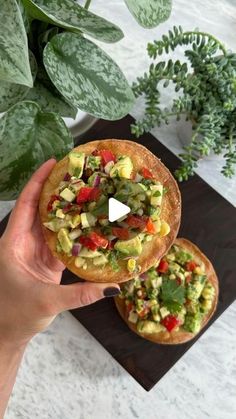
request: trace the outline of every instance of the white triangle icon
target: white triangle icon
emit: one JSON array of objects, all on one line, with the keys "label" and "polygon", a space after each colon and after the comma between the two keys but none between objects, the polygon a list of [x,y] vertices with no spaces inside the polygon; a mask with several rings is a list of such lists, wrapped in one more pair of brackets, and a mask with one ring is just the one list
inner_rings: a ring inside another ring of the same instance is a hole
[{"label": "white triangle icon", "polygon": [[129,207],[114,198],[109,198],[108,204],[109,216],[109,221],[112,222],[113,222],[128,214],[131,211]]}]

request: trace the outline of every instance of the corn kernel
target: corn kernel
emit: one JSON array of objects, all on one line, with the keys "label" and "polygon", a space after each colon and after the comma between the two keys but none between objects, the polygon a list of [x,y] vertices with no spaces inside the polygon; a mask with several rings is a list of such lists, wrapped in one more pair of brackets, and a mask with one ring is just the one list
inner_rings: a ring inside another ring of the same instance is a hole
[{"label": "corn kernel", "polygon": [[167,235],[170,231],[170,227],[168,223],[164,221],[162,221],[161,226],[160,233],[159,231],[160,237],[163,237]]},{"label": "corn kernel", "polygon": [[127,264],[127,268],[129,272],[134,272],[136,267],[136,260],[131,258],[131,259],[128,260]]}]

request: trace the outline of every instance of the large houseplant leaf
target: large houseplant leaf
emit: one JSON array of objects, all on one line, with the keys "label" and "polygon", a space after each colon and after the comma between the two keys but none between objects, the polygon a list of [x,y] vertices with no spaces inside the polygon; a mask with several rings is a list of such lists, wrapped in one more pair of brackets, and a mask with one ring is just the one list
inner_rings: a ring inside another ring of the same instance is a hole
[{"label": "large houseplant leaf", "polygon": [[68,104],[60,94],[55,92],[56,89],[51,90],[46,87],[41,80],[36,79],[35,83],[33,88],[29,90],[25,99],[36,102],[44,112],[54,112],[58,114],[63,117],[68,117],[75,118],[78,110],[74,107]]},{"label": "large houseplant leaf", "polygon": [[57,115],[53,113],[43,113],[36,103],[24,101],[19,103],[10,109],[0,120],[0,200],[11,200],[16,198],[23,187],[32,174],[41,164],[52,156],[54,156],[58,159],[62,158],[73,146],[73,139],[63,120]]},{"label": "large houseplant leaf", "polygon": [[172,6],[172,0],[124,0],[128,8],[137,21],[140,25],[146,28],[151,28],[155,27],[169,18],[171,12]]},{"label": "large houseplant leaf", "polygon": [[32,87],[33,83],[32,75],[31,75],[29,59],[27,37],[22,16],[20,12],[19,6],[16,0],[0,0],[0,80],[7,82],[21,84],[27,86]]},{"label": "large houseplant leaf", "polygon": [[27,12],[22,2],[22,0],[17,0],[20,10],[23,20],[26,32],[29,33],[30,29],[30,20],[28,16]]},{"label": "large houseplant leaf", "polygon": [[[23,85],[12,83],[7,82],[0,80],[0,112],[4,112],[6,111],[12,106],[23,99],[27,94],[27,92],[31,89],[28,87]],[[31,51],[29,51],[30,63],[31,70],[33,78],[34,79],[35,79],[37,71],[37,63],[33,54]]]},{"label": "large houseplant leaf", "polygon": [[114,24],[94,14],[82,7],[73,0],[22,0],[29,13],[33,18],[54,24],[69,30],[77,32],[83,32],[101,41],[108,42],[116,42],[123,38],[123,31]]},{"label": "large houseplant leaf", "polygon": [[97,45],[77,34],[69,33],[62,33],[52,38],[45,48],[43,58],[45,67],[53,83],[67,101],[80,109],[95,116],[111,120],[119,119],[126,115],[130,110],[134,100],[134,96],[130,87],[125,77],[120,69],[114,61],[101,49]]}]

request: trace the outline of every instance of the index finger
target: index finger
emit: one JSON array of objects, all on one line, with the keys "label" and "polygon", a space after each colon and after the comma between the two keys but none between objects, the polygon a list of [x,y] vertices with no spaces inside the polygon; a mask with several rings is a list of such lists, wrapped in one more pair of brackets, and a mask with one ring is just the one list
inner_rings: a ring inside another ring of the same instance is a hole
[{"label": "index finger", "polygon": [[25,232],[29,231],[32,227],[36,217],[38,208],[39,199],[42,188],[45,181],[49,175],[56,162],[56,159],[50,159],[43,164],[32,176],[22,191],[10,216],[6,231],[8,233],[14,233]]}]

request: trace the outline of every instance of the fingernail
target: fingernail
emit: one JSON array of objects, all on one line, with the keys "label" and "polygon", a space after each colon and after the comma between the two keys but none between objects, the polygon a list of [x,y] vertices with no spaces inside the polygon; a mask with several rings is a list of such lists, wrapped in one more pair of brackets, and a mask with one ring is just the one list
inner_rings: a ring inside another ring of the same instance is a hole
[{"label": "fingernail", "polygon": [[113,297],[118,295],[119,293],[120,295],[120,289],[116,287],[110,287],[106,288],[103,292],[105,297]]}]

